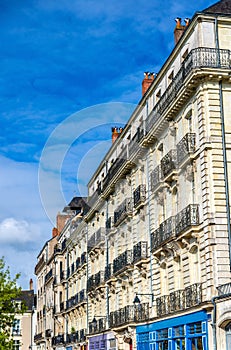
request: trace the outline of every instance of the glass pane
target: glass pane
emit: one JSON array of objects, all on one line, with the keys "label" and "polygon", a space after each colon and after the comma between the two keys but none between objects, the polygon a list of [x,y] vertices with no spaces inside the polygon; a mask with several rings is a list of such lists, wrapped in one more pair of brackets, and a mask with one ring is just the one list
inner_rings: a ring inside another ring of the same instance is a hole
[{"label": "glass pane", "polygon": [[190,350],[203,350],[202,339],[202,337],[198,337],[196,338],[192,338],[191,341],[191,346]]}]

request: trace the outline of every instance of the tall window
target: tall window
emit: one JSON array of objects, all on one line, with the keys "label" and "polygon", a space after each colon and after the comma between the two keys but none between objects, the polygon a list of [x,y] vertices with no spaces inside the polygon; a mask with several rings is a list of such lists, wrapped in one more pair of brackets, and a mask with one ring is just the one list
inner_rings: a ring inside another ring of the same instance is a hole
[{"label": "tall window", "polygon": [[14,340],[13,349],[14,350],[20,350],[20,340]]},{"label": "tall window", "polygon": [[19,319],[15,319],[14,322],[12,329],[12,334],[15,335],[20,335],[20,321]]},{"label": "tall window", "polygon": [[226,337],[226,350],[230,350],[231,348],[231,322],[225,327]]}]

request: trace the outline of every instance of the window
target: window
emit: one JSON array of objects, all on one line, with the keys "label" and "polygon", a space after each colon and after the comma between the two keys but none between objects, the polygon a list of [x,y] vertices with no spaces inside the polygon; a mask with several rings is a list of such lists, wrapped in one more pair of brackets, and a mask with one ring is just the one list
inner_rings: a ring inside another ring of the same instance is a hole
[{"label": "window", "polygon": [[202,335],[202,326],[201,322],[197,322],[193,324],[191,324],[188,326],[189,340],[189,350],[203,350]]},{"label": "window", "polygon": [[185,340],[185,328],[182,324],[182,326],[175,327],[173,330],[174,344],[175,345],[174,349],[177,350],[184,350],[186,349]]},{"label": "window", "polygon": [[157,332],[157,350],[168,350],[168,329],[166,328],[167,329],[162,329],[158,331]]},{"label": "window", "polygon": [[12,335],[19,335],[21,334],[20,327],[20,321],[19,319],[15,319],[14,322],[12,329]]},{"label": "window", "polygon": [[20,341],[18,340],[14,340],[13,346],[13,350],[20,350]]},{"label": "window", "polygon": [[225,327],[226,337],[226,350],[230,350],[231,348],[231,322]]}]

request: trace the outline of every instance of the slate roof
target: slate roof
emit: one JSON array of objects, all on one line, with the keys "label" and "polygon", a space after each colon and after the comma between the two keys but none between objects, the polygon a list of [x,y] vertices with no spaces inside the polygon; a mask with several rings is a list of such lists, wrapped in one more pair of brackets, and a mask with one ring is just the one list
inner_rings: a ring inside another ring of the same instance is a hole
[{"label": "slate roof", "polygon": [[222,0],[218,2],[202,11],[202,12],[207,13],[215,13],[220,14],[231,15],[231,0]]},{"label": "slate roof", "polygon": [[19,301],[23,301],[25,304],[27,308],[27,311],[32,311],[33,307],[37,306],[36,305],[36,295],[34,294],[34,290],[22,290],[20,296],[14,300]]}]

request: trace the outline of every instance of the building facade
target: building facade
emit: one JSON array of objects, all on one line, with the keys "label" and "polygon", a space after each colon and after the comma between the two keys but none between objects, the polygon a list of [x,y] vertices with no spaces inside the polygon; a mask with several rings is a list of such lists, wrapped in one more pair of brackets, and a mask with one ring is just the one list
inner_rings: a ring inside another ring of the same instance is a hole
[{"label": "building facade", "polygon": [[[80,210],[72,216],[56,238],[57,242],[51,256],[52,262],[51,273],[53,280],[49,290],[53,304],[53,313],[47,319],[53,320],[51,343],[51,348],[70,350],[74,349],[147,350],[206,350],[210,349],[229,350],[231,341],[231,229],[230,225],[231,133],[231,1],[223,0],[203,11],[196,13],[190,22],[187,18],[185,27],[178,18],[175,33],[176,45],[158,74],[146,73],[143,83],[143,97],[123,129],[113,129],[113,143],[88,184],[87,210]],[[41,285],[47,284],[46,278],[41,277]]]}]

